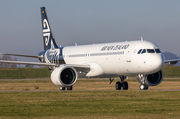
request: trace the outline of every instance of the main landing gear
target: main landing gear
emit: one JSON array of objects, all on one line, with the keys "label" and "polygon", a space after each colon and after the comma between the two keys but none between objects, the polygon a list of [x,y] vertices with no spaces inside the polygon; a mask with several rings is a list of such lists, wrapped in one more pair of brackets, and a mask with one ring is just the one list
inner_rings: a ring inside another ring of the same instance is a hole
[{"label": "main landing gear", "polygon": [[72,90],[72,86],[67,87],[61,87],[60,86],[60,91],[65,91],[65,88],[67,88],[68,91],[71,91]]},{"label": "main landing gear", "polygon": [[147,75],[141,74],[139,74],[138,77],[141,83],[140,88],[140,90],[147,90],[148,89],[148,85],[145,84],[145,79],[147,79]]},{"label": "main landing gear", "polygon": [[121,86],[123,89],[124,90],[128,90],[128,84],[125,80],[125,83],[124,81],[126,78],[126,76],[119,76],[121,80],[121,82],[119,81],[116,82],[115,86],[116,90],[121,90]]}]

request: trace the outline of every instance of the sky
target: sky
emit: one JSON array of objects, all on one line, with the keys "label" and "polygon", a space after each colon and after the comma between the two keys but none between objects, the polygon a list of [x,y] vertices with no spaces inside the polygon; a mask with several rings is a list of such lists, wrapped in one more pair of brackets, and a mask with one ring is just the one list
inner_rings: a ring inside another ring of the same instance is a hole
[{"label": "sky", "polygon": [[[178,55],[180,54],[180,6],[180,0],[0,0],[0,53],[11,53],[31,55],[37,55],[41,51],[43,51],[43,46],[42,31],[41,20],[40,7],[46,7],[46,9],[50,23],[52,31],[56,41],[59,46],[70,46],[76,43],[79,45],[87,44],[115,42],[128,41],[140,40],[141,36],[144,40],[152,42],[159,46],[162,52],[166,51],[174,53]],[[26,60],[33,61],[28,59]]]}]

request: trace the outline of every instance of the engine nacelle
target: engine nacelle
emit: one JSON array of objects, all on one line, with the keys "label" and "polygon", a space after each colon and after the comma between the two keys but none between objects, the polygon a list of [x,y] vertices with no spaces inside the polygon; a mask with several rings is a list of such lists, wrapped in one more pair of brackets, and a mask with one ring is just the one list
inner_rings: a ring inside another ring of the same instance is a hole
[{"label": "engine nacelle", "polygon": [[62,87],[66,87],[71,86],[75,84],[78,78],[77,72],[73,67],[67,66],[60,66],[62,67],[55,68],[51,74],[51,81],[57,86]]},{"label": "engine nacelle", "polygon": [[[145,77],[145,84],[149,86],[155,86],[161,83],[163,79],[163,71],[161,70],[153,74],[149,74],[147,77],[146,79]],[[142,80],[143,82],[142,77],[141,79],[138,75],[137,79],[142,85],[143,83]]]}]

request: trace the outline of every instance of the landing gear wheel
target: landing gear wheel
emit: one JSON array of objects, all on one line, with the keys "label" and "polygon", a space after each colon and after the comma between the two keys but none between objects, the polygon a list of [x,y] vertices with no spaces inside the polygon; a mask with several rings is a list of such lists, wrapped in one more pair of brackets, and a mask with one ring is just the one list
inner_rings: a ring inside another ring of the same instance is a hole
[{"label": "landing gear wheel", "polygon": [[65,90],[65,87],[60,87],[60,90],[63,91]]},{"label": "landing gear wheel", "polygon": [[123,90],[128,90],[128,83],[125,81],[126,82],[122,83]]},{"label": "landing gear wheel", "polygon": [[148,90],[148,86],[146,84],[145,86],[145,90]]},{"label": "landing gear wheel", "polygon": [[140,86],[140,90],[147,90],[148,88],[148,86],[144,84],[141,84]]},{"label": "landing gear wheel", "polygon": [[72,86],[70,86],[66,88],[68,89],[66,90],[72,90]]},{"label": "landing gear wheel", "polygon": [[117,90],[121,90],[121,84],[118,80],[118,83],[117,81],[115,87],[116,89]]}]

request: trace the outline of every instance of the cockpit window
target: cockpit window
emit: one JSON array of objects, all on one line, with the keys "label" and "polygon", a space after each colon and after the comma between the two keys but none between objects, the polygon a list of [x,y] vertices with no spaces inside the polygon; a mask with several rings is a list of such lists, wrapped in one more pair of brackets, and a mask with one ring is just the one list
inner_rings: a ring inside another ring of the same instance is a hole
[{"label": "cockpit window", "polygon": [[155,53],[154,49],[147,49],[147,53]]},{"label": "cockpit window", "polygon": [[160,53],[162,52],[158,49],[155,49],[156,53]]},{"label": "cockpit window", "polygon": [[140,54],[142,50],[141,48],[138,52],[138,54]]},{"label": "cockpit window", "polygon": [[146,49],[143,49],[142,53],[140,54],[146,53]]},{"label": "cockpit window", "polygon": [[137,54],[152,53],[160,53],[162,52],[158,49],[140,49]]}]

